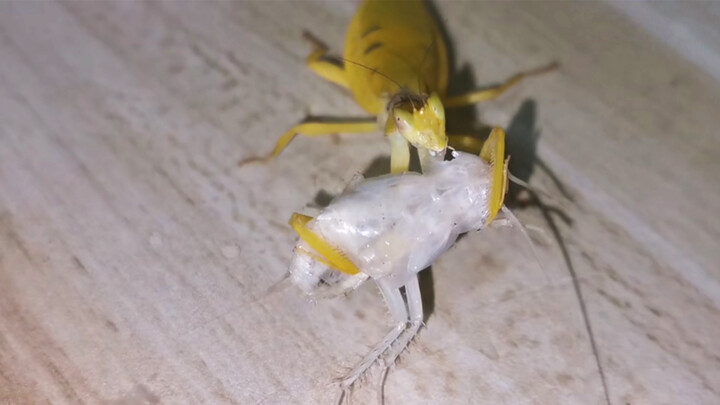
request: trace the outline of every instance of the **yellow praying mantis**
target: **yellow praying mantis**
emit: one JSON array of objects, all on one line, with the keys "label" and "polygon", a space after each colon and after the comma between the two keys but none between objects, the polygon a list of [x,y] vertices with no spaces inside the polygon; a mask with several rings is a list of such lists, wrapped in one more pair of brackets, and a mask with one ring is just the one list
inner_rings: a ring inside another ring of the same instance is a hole
[{"label": "yellow praying mantis", "polygon": [[313,137],[344,133],[374,133],[381,127],[390,141],[391,153],[391,173],[398,173],[408,171],[410,159],[410,144],[417,148],[422,163],[427,155],[442,155],[448,145],[478,153],[483,143],[470,135],[447,135],[445,129],[445,108],[461,107],[496,98],[527,77],[544,73],[557,68],[557,64],[553,63],[541,68],[516,74],[499,86],[448,97],[449,60],[446,45],[439,28],[422,0],[393,1],[367,0],[360,5],[348,28],[342,65],[327,59],[327,47],[305,34],[313,42],[315,49],[307,58],[306,65],[324,79],[350,90],[357,103],[375,119],[351,119],[329,120],[308,119],[294,126],[281,136],[274,148],[267,156],[260,158],[254,157],[243,160],[240,165],[256,161],[266,161],[279,155],[298,134]]}]

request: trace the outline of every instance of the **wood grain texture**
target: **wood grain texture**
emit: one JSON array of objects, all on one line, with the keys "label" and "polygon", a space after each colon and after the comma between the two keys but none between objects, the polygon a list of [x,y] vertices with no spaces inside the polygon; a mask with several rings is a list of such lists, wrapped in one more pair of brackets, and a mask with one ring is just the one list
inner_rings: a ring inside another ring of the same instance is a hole
[{"label": "wood grain texture", "polygon": [[[339,392],[332,383],[385,333],[389,320],[378,292],[369,284],[344,300],[310,302],[292,288],[267,292],[285,273],[295,238],[286,222],[292,212],[303,209],[322,189],[333,195],[388,148],[381,135],[343,136],[337,146],[329,139],[299,139],[272,164],[237,168],[240,159],[267,151],[280,134],[308,113],[343,116],[363,114],[346,93],[314,76],[302,63],[309,49],[299,34],[309,28],[339,53],[355,4],[343,2],[1,2],[0,10],[0,404],[330,404]],[[720,84],[704,71],[605,3],[531,2],[440,2],[437,6],[454,45],[456,66],[474,73],[477,86],[499,81],[520,70],[559,59],[561,71],[528,81],[499,100],[476,108],[476,120],[509,127],[510,136],[540,134],[537,154],[575,198],[567,202],[549,174],[536,166],[530,181],[555,196],[551,202],[572,219],[572,226],[553,216],[581,286],[607,388],[607,397],[566,261],[556,240],[537,243],[543,268],[537,267],[518,234],[501,230],[467,236],[438,260],[423,282],[434,298],[426,329],[390,373],[385,386],[385,404],[633,404],[711,404],[720,402],[720,249],[720,206],[718,114]],[[376,403],[376,372],[353,392],[353,403]],[[550,230],[539,208],[518,210],[522,221]]]}]

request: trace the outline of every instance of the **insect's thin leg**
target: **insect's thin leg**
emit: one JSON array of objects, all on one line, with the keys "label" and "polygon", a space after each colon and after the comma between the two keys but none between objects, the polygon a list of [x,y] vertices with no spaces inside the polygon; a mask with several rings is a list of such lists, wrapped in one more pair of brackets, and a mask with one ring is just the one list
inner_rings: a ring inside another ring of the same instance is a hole
[{"label": "insect's thin leg", "polygon": [[385,362],[385,367],[390,367],[402,353],[417,334],[423,323],[423,309],[420,289],[417,275],[414,275],[405,286],[405,290],[409,311],[409,326],[406,332],[399,337],[396,344],[389,350]]},{"label": "insect's thin leg", "polygon": [[395,174],[407,172],[409,170],[410,158],[410,153],[409,144],[399,132],[396,132],[388,136],[390,142],[391,148],[390,165],[391,163],[391,173]]},{"label": "insect's thin leg", "polygon": [[519,73],[513,76],[505,82],[495,87],[487,89],[475,91],[457,96],[447,98],[443,101],[443,105],[447,108],[460,107],[494,99],[501,95],[527,77],[534,76],[550,72],[557,69],[559,65],[556,61],[546,66],[536,69]]},{"label": "insect's thin leg", "polygon": [[315,49],[306,59],[306,65],[317,74],[328,81],[349,89],[349,85],[347,77],[343,67],[339,64],[327,59],[327,48],[324,43],[308,32],[304,32],[303,37],[312,43]]},{"label": "insect's thin leg", "polygon": [[341,382],[341,387],[345,390],[351,386],[359,378],[388,350],[406,328],[408,324],[408,314],[402,294],[398,288],[391,288],[385,281],[381,280],[377,282],[388,306],[390,312],[396,324],[382,340],[361,360]]},{"label": "insect's thin leg", "polygon": [[298,134],[310,137],[326,136],[338,133],[372,133],[377,132],[378,128],[377,123],[373,117],[366,119],[354,119],[326,121],[328,119],[313,119],[305,121],[296,125],[280,137],[272,151],[267,155],[263,157],[253,157],[242,160],[239,164],[241,166],[254,162],[265,162],[279,155]]}]

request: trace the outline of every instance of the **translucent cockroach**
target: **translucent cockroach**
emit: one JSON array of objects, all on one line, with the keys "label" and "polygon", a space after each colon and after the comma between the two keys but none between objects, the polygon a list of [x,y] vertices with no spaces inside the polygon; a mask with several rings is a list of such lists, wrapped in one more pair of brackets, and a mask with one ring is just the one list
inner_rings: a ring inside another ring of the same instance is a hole
[{"label": "translucent cockroach", "polygon": [[377,360],[382,359],[386,369],[390,367],[417,334],[423,322],[423,309],[417,274],[453,245],[460,234],[481,229],[489,225],[500,211],[519,225],[512,213],[503,204],[508,179],[507,162],[504,158],[504,131],[496,127],[484,145],[480,156],[454,151],[452,160],[431,160],[423,173],[390,174],[357,182],[351,185],[314,218],[295,213],[289,223],[299,236],[290,267],[290,280],[310,296],[330,296],[348,293],[370,278],[377,284],[386,302],[395,325],[341,381],[343,395]]},{"label": "translucent cockroach", "polygon": [[267,160],[280,154],[298,134],[312,137],[343,133],[375,133],[380,126],[389,139],[391,148],[391,173],[407,172],[410,159],[409,144],[415,146],[421,156],[421,164],[425,164],[427,155],[442,156],[449,143],[458,149],[479,151],[482,143],[473,137],[458,135],[447,135],[445,128],[445,108],[460,107],[495,98],[528,76],[542,73],[557,68],[555,63],[542,68],[517,74],[496,87],[474,91],[457,96],[448,96],[449,61],[446,45],[440,30],[424,1],[418,0],[396,1],[365,0],[361,5],[350,23],[346,36],[343,65],[327,60],[327,49],[320,41],[314,40],[315,49],[307,58],[306,65],[324,79],[350,90],[355,100],[365,111],[377,119],[308,119],[294,126],[279,138],[274,148],[266,157],[245,159],[240,165],[253,161]]}]

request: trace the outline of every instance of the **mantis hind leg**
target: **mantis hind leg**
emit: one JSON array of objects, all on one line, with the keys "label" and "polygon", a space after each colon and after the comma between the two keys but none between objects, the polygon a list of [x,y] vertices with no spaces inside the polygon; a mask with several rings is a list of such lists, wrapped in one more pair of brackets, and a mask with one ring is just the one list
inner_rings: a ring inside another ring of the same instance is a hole
[{"label": "mantis hind leg", "polygon": [[252,157],[242,160],[238,165],[243,166],[249,163],[258,162],[265,162],[279,155],[298,134],[310,137],[326,136],[338,133],[372,133],[378,130],[377,123],[374,118],[364,119],[327,119],[317,118],[305,121],[294,126],[280,137],[272,151],[264,157]]},{"label": "mantis hind leg", "polygon": [[459,107],[474,104],[480,102],[492,100],[504,93],[519,83],[526,78],[547,73],[556,70],[559,66],[557,62],[552,63],[543,67],[516,74],[506,81],[497,86],[487,89],[474,91],[454,97],[448,97],[443,101],[443,105],[447,108]]},{"label": "mantis hind leg", "polygon": [[306,59],[306,65],[317,74],[321,77],[344,88],[349,88],[349,83],[343,67],[339,63],[332,61],[327,58],[327,48],[325,44],[307,31],[303,33],[303,38],[311,42],[315,49]]}]

